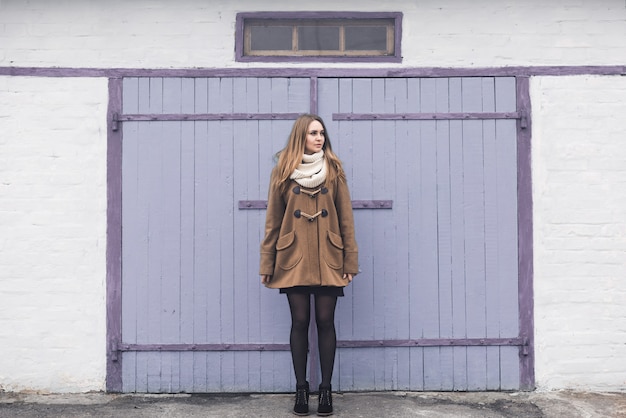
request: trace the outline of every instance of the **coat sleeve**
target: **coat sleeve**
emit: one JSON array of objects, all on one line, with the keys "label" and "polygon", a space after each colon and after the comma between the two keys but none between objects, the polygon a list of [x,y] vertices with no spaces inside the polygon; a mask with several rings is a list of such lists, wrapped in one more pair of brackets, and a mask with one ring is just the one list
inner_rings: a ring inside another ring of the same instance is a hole
[{"label": "coat sleeve", "polygon": [[[270,179],[270,185],[268,195],[268,202],[266,214],[265,231],[264,237],[260,247],[260,264],[259,275],[273,275],[276,255],[276,243],[278,239],[285,210],[285,203],[279,191],[271,186],[272,182]],[[275,174],[275,169],[272,172],[272,179]]]},{"label": "coat sleeve", "polygon": [[352,203],[348,187],[345,182],[337,181],[337,193],[335,199],[335,203],[342,237],[344,246],[344,272],[355,275],[359,273],[358,254],[358,249],[355,237],[355,232],[352,205]]}]

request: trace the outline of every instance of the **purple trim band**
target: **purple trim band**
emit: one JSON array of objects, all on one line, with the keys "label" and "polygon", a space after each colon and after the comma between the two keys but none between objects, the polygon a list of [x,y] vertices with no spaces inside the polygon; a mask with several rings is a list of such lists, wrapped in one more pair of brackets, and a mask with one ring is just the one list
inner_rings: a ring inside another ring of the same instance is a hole
[{"label": "purple trim band", "polygon": [[521,115],[517,112],[512,112],[490,113],[486,112],[484,113],[405,113],[383,114],[368,114],[346,113],[334,113],[332,116],[333,120],[472,120],[495,119],[520,119]]},{"label": "purple trim band", "polygon": [[[392,209],[393,205],[393,200],[353,200],[352,205],[353,209]],[[242,210],[255,209],[267,209],[267,200],[239,200],[238,208]]]},{"label": "purple trim band", "polygon": [[302,114],[298,113],[220,113],[218,114],[127,114],[119,115],[116,121],[203,121],[226,120],[295,120]]},{"label": "purple trim band", "polygon": [[460,68],[435,67],[413,68],[378,68],[366,69],[326,68],[233,68],[217,69],[213,68],[187,69],[150,69],[114,68],[108,69],[98,68],[38,67],[0,67],[0,76],[74,77],[107,77],[111,78],[130,77],[289,77],[419,77],[427,78],[438,77],[539,76],[598,75],[626,75],[626,66],[622,65],[612,66],[529,66],[507,67]]},{"label": "purple trim band", "polygon": [[122,79],[110,79],[108,84],[109,94],[109,100],[107,114],[108,125],[107,136],[107,230],[106,253],[106,302],[107,345],[106,352],[106,391],[111,392],[122,392],[122,371],[121,358],[118,354],[118,347],[122,340],[122,309],[121,305],[122,275],[121,269],[122,249],[122,191],[122,131],[114,129],[113,117],[122,109]]},{"label": "purple trim band", "polygon": [[[513,337],[511,338],[482,338],[448,339],[439,338],[427,339],[381,340],[349,340],[337,341],[337,348],[374,348],[379,347],[383,348],[394,347],[438,347],[453,346],[457,347],[461,346],[465,347],[476,346],[524,346],[525,342],[522,338]],[[290,344],[236,344],[120,344],[119,351],[123,352],[136,351],[148,352],[179,351],[192,351],[196,352],[207,351],[290,351]]]},{"label": "purple trim band", "polygon": [[[518,122],[517,133],[518,195],[518,272],[519,328],[520,336],[526,343],[520,354],[520,388],[524,390],[533,390],[535,386],[534,355],[534,303],[533,280],[534,273],[533,260],[533,215],[531,160],[531,135],[532,131],[531,118],[527,118]],[[518,77],[517,82],[517,109],[524,114],[531,115],[531,104],[528,77]]]}]

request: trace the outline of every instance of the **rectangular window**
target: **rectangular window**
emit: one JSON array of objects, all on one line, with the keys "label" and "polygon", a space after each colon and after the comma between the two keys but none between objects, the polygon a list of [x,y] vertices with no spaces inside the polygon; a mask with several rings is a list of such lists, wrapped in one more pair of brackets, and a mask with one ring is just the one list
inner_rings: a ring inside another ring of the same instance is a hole
[{"label": "rectangular window", "polygon": [[342,62],[349,61],[369,61],[400,62],[401,17],[402,13],[390,13],[344,12],[340,13],[324,12],[261,12],[259,13],[238,13],[237,18],[236,43],[236,57],[238,61],[258,61],[273,62],[290,61],[294,62],[309,61]]}]

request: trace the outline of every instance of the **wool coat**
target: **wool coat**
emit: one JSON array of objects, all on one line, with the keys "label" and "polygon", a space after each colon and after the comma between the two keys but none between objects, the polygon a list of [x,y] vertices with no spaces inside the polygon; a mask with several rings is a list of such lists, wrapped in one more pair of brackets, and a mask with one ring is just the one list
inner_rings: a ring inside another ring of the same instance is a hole
[{"label": "wool coat", "polygon": [[[265,235],[260,247],[260,274],[273,276],[267,287],[273,288],[287,288],[295,286],[331,286],[342,287],[348,285],[348,280],[343,278],[343,273],[350,273],[354,275],[358,274],[358,251],[355,235],[351,200],[347,184],[337,180],[331,183],[327,181],[315,188],[306,188],[291,180],[289,186],[284,193],[270,185],[265,228]],[[276,170],[272,170],[272,176],[276,175]]]}]

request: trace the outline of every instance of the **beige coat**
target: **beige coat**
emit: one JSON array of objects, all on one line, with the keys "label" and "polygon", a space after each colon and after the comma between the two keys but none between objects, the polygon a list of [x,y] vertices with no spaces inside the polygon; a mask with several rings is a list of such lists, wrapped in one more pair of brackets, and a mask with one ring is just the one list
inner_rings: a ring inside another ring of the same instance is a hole
[{"label": "beige coat", "polygon": [[350,273],[354,275],[358,274],[358,252],[355,236],[351,199],[346,183],[323,184],[315,188],[309,189],[298,185],[295,181],[291,181],[286,193],[282,194],[270,187],[266,217],[265,236],[261,244],[260,257],[260,275],[272,275],[272,279],[267,286],[271,288],[284,288],[296,286],[347,286],[348,280],[343,278],[343,273]]}]

